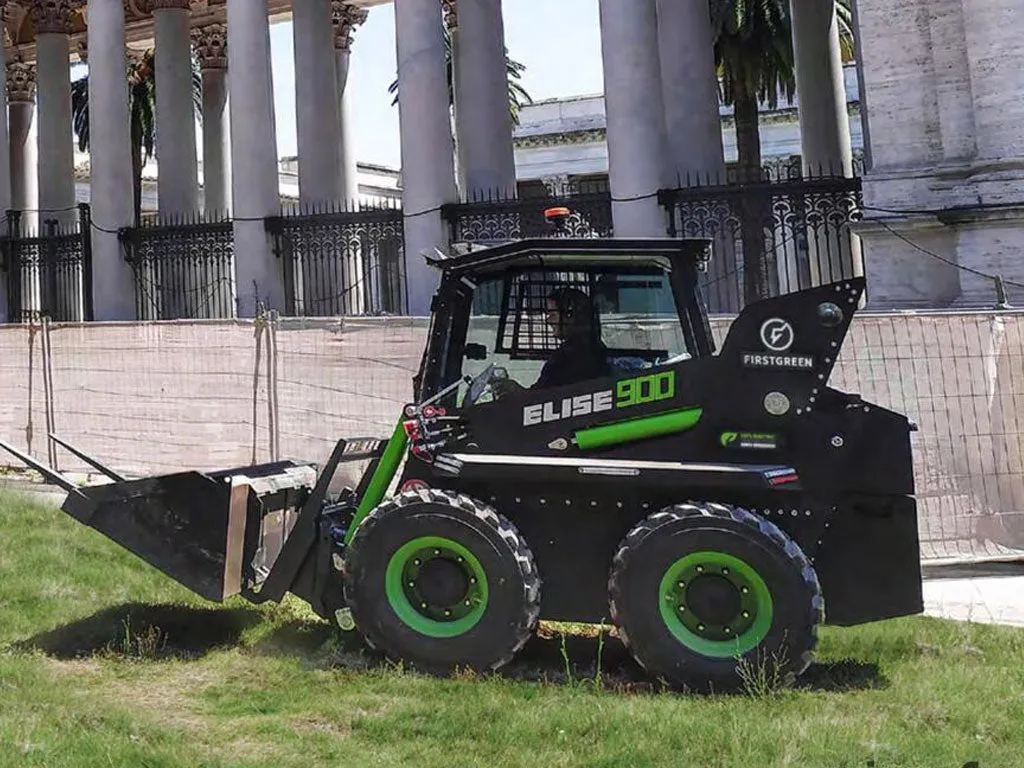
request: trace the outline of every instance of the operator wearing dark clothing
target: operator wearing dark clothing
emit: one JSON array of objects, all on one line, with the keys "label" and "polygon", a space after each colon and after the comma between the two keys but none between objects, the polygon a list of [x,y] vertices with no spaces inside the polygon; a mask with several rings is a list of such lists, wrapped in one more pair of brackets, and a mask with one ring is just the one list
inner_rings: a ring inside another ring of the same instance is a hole
[{"label": "operator wearing dark clothing", "polygon": [[607,361],[608,350],[601,339],[599,324],[590,297],[579,289],[566,287],[555,290],[548,298],[547,314],[554,336],[562,342],[543,367],[540,377],[530,389],[541,389],[568,385],[609,375],[611,371]]},{"label": "operator wearing dark clothing", "polygon": [[[590,296],[577,288],[563,287],[555,290],[547,298],[547,318],[553,334],[561,343],[544,365],[537,381],[530,389],[535,390],[564,386],[610,375],[613,371],[607,360],[608,350],[602,341],[598,319]],[[524,388],[513,380],[507,379],[495,384],[498,396],[520,391]]]}]

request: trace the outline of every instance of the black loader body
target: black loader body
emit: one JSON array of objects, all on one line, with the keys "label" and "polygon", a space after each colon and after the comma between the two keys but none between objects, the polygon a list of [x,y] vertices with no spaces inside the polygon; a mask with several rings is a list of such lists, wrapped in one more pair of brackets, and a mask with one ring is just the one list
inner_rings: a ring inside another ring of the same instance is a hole
[{"label": "black loader body", "polygon": [[[372,648],[439,673],[457,667],[496,669],[515,656],[541,619],[611,624],[649,673],[684,686],[734,688],[742,660],[781,659],[791,678],[807,668],[820,624],[845,626],[919,613],[923,608],[911,437],[914,427],[905,416],[830,386],[831,376],[866,285],[860,277],[748,304],[717,347],[696,281],[709,256],[707,241],[552,239],[514,242],[435,262],[442,276],[414,395],[389,437],[340,441],[325,467],[287,462],[223,471],[127,481],[85,457],[115,482],[81,489],[26,456],[16,454],[70,491],[64,509],[207,599],[277,600],[290,590],[347,630],[357,626]],[[365,463],[357,486],[331,496],[327,490],[341,462]]]},{"label": "black loader body", "polygon": [[[670,271],[680,326],[691,356],[674,364],[621,372],[573,385],[528,392],[463,409],[466,436],[459,442],[431,449],[431,461],[408,461],[402,483],[413,480],[485,500],[514,522],[532,548],[544,582],[541,618],[563,621],[597,622],[608,619],[608,566],[625,532],[652,512],[682,501],[710,501],[739,506],[765,517],[791,536],[807,555],[820,577],[828,624],[849,625],[917,613],[922,610],[919,545],[910,434],[913,428],[906,417],[826,386],[865,286],[861,277],[750,304],[732,324],[719,352],[714,354],[695,286],[700,251],[689,245],[605,241],[604,247],[572,243],[539,242],[508,247],[512,264],[531,248],[551,272],[571,272],[598,280],[621,263],[661,262]],[[425,360],[420,400],[436,394],[462,373],[459,329],[469,309],[462,272],[454,265],[446,273],[450,294],[442,291],[438,317],[451,313],[452,340],[435,328]],[[485,279],[486,272],[468,259],[473,280]]]}]

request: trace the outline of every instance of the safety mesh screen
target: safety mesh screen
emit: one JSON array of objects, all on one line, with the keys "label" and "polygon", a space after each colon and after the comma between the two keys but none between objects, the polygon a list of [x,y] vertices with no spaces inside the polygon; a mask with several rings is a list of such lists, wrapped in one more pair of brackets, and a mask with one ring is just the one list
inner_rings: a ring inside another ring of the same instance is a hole
[{"label": "safety mesh screen", "polygon": [[545,358],[559,346],[559,341],[549,320],[548,311],[548,300],[559,289],[576,289],[593,298],[594,274],[584,271],[531,270],[510,275],[507,281],[507,291],[508,299],[504,306],[499,325],[497,352],[509,354],[513,359],[532,359]]},{"label": "safety mesh screen", "polygon": [[[0,326],[0,439],[74,474],[87,469],[82,462],[46,438],[50,430],[122,473],[133,474],[226,468],[280,457],[324,462],[337,437],[389,435],[408,396],[426,337],[425,320],[369,318],[358,320],[209,321]],[[921,429],[912,435],[923,560],[1024,557],[1024,311],[861,314],[854,321],[829,385],[909,416]],[[710,321],[716,340],[722,341],[732,320],[716,317]],[[0,468],[20,466],[14,458],[0,453]]]}]

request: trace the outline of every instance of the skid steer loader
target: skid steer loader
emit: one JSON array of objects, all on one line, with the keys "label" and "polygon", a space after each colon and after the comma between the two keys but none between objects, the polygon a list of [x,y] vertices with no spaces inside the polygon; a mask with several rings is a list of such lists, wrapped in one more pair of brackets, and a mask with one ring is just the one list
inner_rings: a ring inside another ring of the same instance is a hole
[{"label": "skid steer loader", "polygon": [[[359,631],[372,648],[426,671],[442,675],[456,668],[497,671],[522,648],[541,620],[613,624],[618,635],[649,675],[687,689],[725,691],[740,686],[740,664],[771,660],[793,681],[810,664],[820,625],[850,626],[923,611],[911,435],[915,428],[905,416],[829,386],[829,379],[865,287],[863,278],[845,280],[750,304],[738,315],[717,349],[697,281],[709,258],[708,241],[560,238],[522,240],[431,261],[441,274],[413,399],[398,415],[391,436],[340,439],[324,467],[300,461],[136,479],[125,478],[63,441],[111,481],[82,488],[11,446],[3,446],[69,492],[62,509],[208,600],[278,601],[289,592],[307,601],[323,617]],[[355,486],[328,493],[340,464],[364,463]]]}]

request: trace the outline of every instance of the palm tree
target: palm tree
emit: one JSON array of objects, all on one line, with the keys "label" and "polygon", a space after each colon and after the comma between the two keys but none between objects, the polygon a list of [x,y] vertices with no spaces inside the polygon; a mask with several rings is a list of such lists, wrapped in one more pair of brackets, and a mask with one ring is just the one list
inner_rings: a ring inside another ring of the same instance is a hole
[{"label": "palm tree", "polygon": [[[156,90],[154,56],[154,50],[148,49],[137,59],[128,59],[128,82],[131,156],[134,186],[134,211],[136,224],[141,220],[142,174],[145,164],[153,157],[156,143],[155,94]],[[72,118],[74,132],[78,139],[79,152],[87,152],[89,147],[89,100],[88,73],[72,83]],[[198,60],[193,58],[192,84],[194,105],[198,119],[202,120],[202,78]]]},{"label": "palm tree", "polygon": [[[709,0],[715,41],[714,51],[723,104],[733,106],[737,140],[738,164],[741,178],[759,178],[761,173],[761,152],[759,128],[759,102],[773,109],[777,108],[780,94],[791,104],[796,90],[790,7],[790,0]],[[843,60],[847,61],[854,57],[851,0],[834,0],[838,19]]]},{"label": "palm tree", "polygon": [[[715,43],[714,50],[722,102],[733,107],[738,159],[738,173],[740,181],[757,181],[763,178],[759,124],[759,106],[762,102],[772,109],[777,107],[780,94],[791,104],[796,90],[790,0],[709,0]],[[748,196],[741,220],[744,261],[744,297],[749,302],[766,297],[769,292],[769,278],[765,253],[765,224],[771,217],[768,199]],[[846,61],[854,55],[850,0],[835,0],[843,56]]]},{"label": "palm tree", "polygon": [[[523,73],[527,65],[509,58],[507,46],[505,52],[508,81],[508,93],[510,114],[514,125],[519,125],[520,110],[523,104],[533,104],[532,98],[520,82]],[[450,29],[445,25],[444,30],[445,58],[449,108],[453,108],[455,99],[454,90],[453,38]],[[397,93],[399,85],[397,77],[389,87],[388,91],[395,95],[392,105],[396,105],[398,101]]]}]

